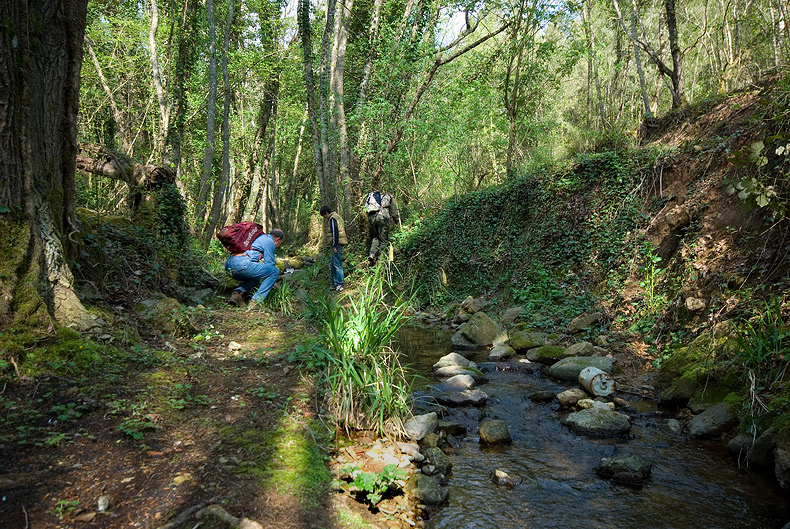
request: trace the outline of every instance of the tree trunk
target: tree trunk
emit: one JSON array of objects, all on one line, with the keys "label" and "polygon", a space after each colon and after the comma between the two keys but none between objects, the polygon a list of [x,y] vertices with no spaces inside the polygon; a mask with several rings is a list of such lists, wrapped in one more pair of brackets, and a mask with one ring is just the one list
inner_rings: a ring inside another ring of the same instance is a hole
[{"label": "tree trunk", "polygon": [[176,73],[172,78],[173,90],[172,88],[174,112],[166,142],[172,155],[172,160],[163,160],[163,164],[172,163],[175,169],[175,174],[177,185],[183,197],[187,196],[186,187],[181,177],[181,147],[186,122],[187,94],[186,86],[192,70],[192,66],[196,56],[195,33],[197,6],[197,0],[186,0],[184,6],[181,19],[181,30],[177,34],[178,43],[177,48]]},{"label": "tree trunk", "polygon": [[311,128],[315,167],[318,179],[320,193],[322,198],[330,196],[334,191],[329,178],[329,172],[324,165],[320,139],[321,135],[318,123],[317,110],[318,105],[312,59],[312,36],[309,12],[310,5],[309,0],[299,0],[298,25],[302,40],[304,71],[304,77],[307,99],[308,116]]},{"label": "tree trunk", "polygon": [[156,38],[158,27],[159,14],[157,0],[150,0],[151,4],[151,23],[149,33],[149,53],[152,71],[152,75],[160,111],[160,126],[154,139],[154,148],[151,154],[151,159],[162,160],[165,156],[165,140],[169,127],[170,111],[166,94],[162,82],[161,73],[159,65]]},{"label": "tree trunk", "polygon": [[43,0],[31,0],[27,2],[3,2],[0,6],[0,20],[5,21],[5,29],[0,35],[0,75],[6,87],[0,94],[0,221],[5,238],[0,277],[0,328],[25,327],[41,334],[53,331],[54,322],[83,331],[96,330],[102,322],[88,312],[74,293],[73,277],[67,260],[76,256],[77,247],[74,205],[75,183],[76,127],[80,77],[87,9],[87,0],[64,0],[56,3]]},{"label": "tree trunk", "polygon": [[85,46],[88,51],[98,75],[101,84],[109,103],[118,131],[121,142],[121,148],[123,152],[128,155],[133,155],[133,141],[127,117],[119,111],[114,95],[105,78],[100,64],[89,39],[85,35],[84,40]]},{"label": "tree trunk", "polygon": [[334,46],[334,29],[337,3],[343,0],[327,0],[326,15],[326,22],[322,39],[319,69],[319,80],[318,103],[322,163],[328,183],[328,195],[322,197],[322,202],[329,205],[337,204],[337,174],[336,151],[334,142],[330,140],[330,129],[329,84],[331,72],[331,59]]},{"label": "tree trunk", "polygon": [[223,151],[223,159],[221,175],[212,202],[211,215],[203,233],[204,247],[208,246],[220,220],[225,204],[225,199],[230,177],[230,162],[229,158],[230,140],[229,119],[231,94],[228,67],[229,42],[234,13],[234,0],[230,0],[229,5],[223,43],[222,69],[224,88],[224,103],[222,129]]},{"label": "tree trunk", "polygon": [[[330,104],[334,126],[338,136],[340,162],[338,176],[340,185],[344,192],[347,201],[350,197],[351,154],[348,137],[344,99],[344,69],[349,27],[354,0],[338,0],[338,4],[341,8],[340,12],[337,17],[335,42],[332,59],[330,89]],[[338,203],[330,204],[333,210],[338,210]]]},{"label": "tree trunk", "polygon": [[[195,212],[195,221],[200,224],[204,221],[208,191],[208,185],[211,174],[214,150],[215,116],[217,85],[216,56],[216,30],[214,14],[214,0],[206,0],[209,35],[209,94],[207,104],[207,133],[200,184]],[[197,231],[202,234],[202,229]]]},{"label": "tree trunk", "polygon": [[678,32],[676,16],[675,0],[664,0],[667,19],[667,25],[669,37],[670,51],[673,63],[673,67],[670,72],[669,76],[672,82],[673,108],[682,108],[688,106],[688,101],[686,100],[683,74],[682,55],[678,39]]}]

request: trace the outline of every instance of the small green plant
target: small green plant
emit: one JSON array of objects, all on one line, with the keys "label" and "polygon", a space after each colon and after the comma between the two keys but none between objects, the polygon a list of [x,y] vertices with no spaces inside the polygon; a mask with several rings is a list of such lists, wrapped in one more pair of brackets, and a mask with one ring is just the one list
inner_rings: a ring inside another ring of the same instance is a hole
[{"label": "small green plant", "polygon": [[80,500],[58,500],[53,511],[57,516],[61,519],[65,518],[68,514],[76,510],[80,503]]},{"label": "small green plant", "polygon": [[641,302],[637,305],[640,310],[638,320],[628,329],[632,332],[649,332],[653,327],[656,320],[668,303],[667,296],[658,292],[658,286],[666,270],[660,267],[661,259],[655,252],[655,245],[646,241],[642,249],[644,264],[638,268],[642,273],[642,279],[639,283],[644,292]]},{"label": "small green plant", "polygon": [[354,476],[354,481],[350,483],[352,487],[364,493],[367,500],[374,506],[379,502],[392,484],[398,480],[406,477],[406,473],[402,469],[398,469],[394,464],[387,464],[380,473],[361,472],[358,466],[352,465],[343,468],[342,471]]},{"label": "small green plant", "polygon": [[168,404],[173,408],[178,410],[182,410],[192,405],[210,405],[211,399],[205,395],[195,395],[192,391],[194,387],[190,384],[175,383],[171,389],[171,395],[168,400]]},{"label": "small green plant", "polygon": [[256,388],[252,388],[247,391],[248,393],[257,397],[265,400],[270,403],[274,401],[280,395],[276,392],[270,391],[263,387]]}]

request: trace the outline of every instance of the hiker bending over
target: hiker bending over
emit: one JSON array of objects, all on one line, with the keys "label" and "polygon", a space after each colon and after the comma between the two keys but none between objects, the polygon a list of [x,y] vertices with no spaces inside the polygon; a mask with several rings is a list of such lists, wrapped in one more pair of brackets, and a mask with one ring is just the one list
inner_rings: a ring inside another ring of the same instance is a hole
[{"label": "hiker bending over", "polygon": [[368,258],[368,265],[373,266],[376,262],[381,251],[386,250],[389,244],[389,238],[390,220],[397,222],[400,220],[394,197],[387,193],[383,193],[379,191],[372,191],[366,197],[363,206],[367,214],[369,231],[368,244],[369,251]]},{"label": "hiker bending over", "polygon": [[275,229],[269,234],[260,234],[252,243],[250,249],[245,252],[231,255],[226,261],[225,268],[232,278],[243,282],[232,292],[227,302],[236,306],[242,306],[245,294],[258,286],[257,292],[253,295],[247,311],[252,310],[267,297],[279,275],[279,271],[275,265],[275,249],[281,246],[284,239],[283,230]]},{"label": "hiker bending over", "polygon": [[348,243],[341,217],[337,212],[333,212],[329,206],[322,206],[320,210],[321,216],[325,219],[323,231],[324,239],[324,246],[330,248],[331,256],[330,266],[331,284],[331,290],[342,291],[344,284],[344,277],[342,263],[342,247]]}]

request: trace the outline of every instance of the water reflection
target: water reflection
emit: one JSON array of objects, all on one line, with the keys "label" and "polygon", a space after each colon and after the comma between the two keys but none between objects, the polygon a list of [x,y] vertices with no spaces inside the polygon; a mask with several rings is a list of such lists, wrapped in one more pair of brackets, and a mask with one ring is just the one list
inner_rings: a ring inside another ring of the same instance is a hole
[{"label": "water reflection", "polygon": [[[450,501],[425,524],[429,529],[554,528],[616,529],[629,528],[671,529],[691,527],[731,529],[780,528],[790,517],[789,500],[775,482],[747,472],[740,472],[718,443],[687,440],[665,428],[664,421],[670,416],[654,412],[654,407],[648,403],[638,408],[652,413],[631,412],[632,428],[629,439],[593,439],[576,435],[560,424],[561,412],[557,404],[534,404],[527,397],[538,390],[562,391],[570,387],[544,376],[512,371],[487,372],[489,382],[480,387],[490,396],[486,406],[480,409],[448,408],[446,418],[467,427],[468,434],[457,449],[447,449],[454,464],[449,484]],[[430,391],[429,385],[437,382],[432,375],[432,365],[450,350],[450,332],[410,327],[402,330],[398,338],[398,346],[413,369],[426,378],[416,380],[414,386],[418,393]],[[641,491],[615,486],[596,476],[594,470],[601,458],[616,455],[639,455],[653,464],[651,479]],[[484,449],[478,445],[477,432],[480,421],[494,418],[506,420],[514,443],[510,446]],[[502,469],[524,481],[512,490],[495,486],[488,476],[493,469]],[[469,358],[479,362],[485,361],[485,352],[481,352]]]}]

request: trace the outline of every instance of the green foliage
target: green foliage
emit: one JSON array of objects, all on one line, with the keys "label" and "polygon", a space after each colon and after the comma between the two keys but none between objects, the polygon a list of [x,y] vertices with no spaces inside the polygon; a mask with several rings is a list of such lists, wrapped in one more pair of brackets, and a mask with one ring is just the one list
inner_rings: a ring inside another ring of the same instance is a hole
[{"label": "green foliage", "polygon": [[630,332],[648,333],[653,327],[657,319],[668,304],[668,299],[665,294],[659,293],[658,288],[660,281],[666,270],[659,267],[661,259],[655,252],[655,246],[645,241],[642,251],[644,262],[639,268],[643,278],[638,282],[644,293],[641,300],[634,303],[637,307],[637,321],[630,326]]},{"label": "green foliage", "polygon": [[790,362],[790,325],[785,323],[782,311],[785,300],[777,296],[772,297],[759,303],[748,317],[736,323],[735,354],[730,363],[739,369],[743,381],[749,384],[752,392],[760,394],[773,392],[777,386],[782,384]]},{"label": "green foliage", "polygon": [[398,468],[393,464],[387,464],[380,473],[368,472],[364,472],[355,465],[349,465],[340,470],[353,476],[353,480],[350,485],[355,489],[364,493],[367,500],[373,507],[380,501],[391,485],[407,476],[406,472]]},{"label": "green foliage", "polygon": [[281,280],[276,287],[271,290],[263,303],[264,306],[274,311],[281,312],[286,315],[291,315],[296,313],[296,304],[297,298],[288,280]]},{"label": "green foliage", "polygon": [[[645,150],[628,152],[611,152],[581,156],[575,161],[541,168],[504,184],[453,198],[431,219],[423,219],[405,228],[399,257],[410,270],[420,270],[415,286],[416,294],[421,301],[436,304],[486,292],[502,292],[504,301],[524,303],[529,309],[529,317],[544,324],[565,322],[593,306],[594,298],[584,285],[616,277],[631,255],[635,230],[645,222],[641,214],[640,184],[660,152]],[[442,276],[447,278],[447,285],[442,283]]]},{"label": "green foliage", "polygon": [[780,133],[767,137],[765,141],[755,141],[734,154],[730,159],[734,172],[725,181],[725,189],[728,194],[734,194],[750,208],[767,208],[775,219],[782,219],[787,215],[790,202],[790,133],[785,134]]},{"label": "green foliage", "polygon": [[328,408],[339,425],[348,431],[354,429],[374,429],[377,433],[387,436],[400,433],[403,422],[409,414],[411,389],[404,368],[400,363],[398,354],[389,347],[395,334],[405,321],[405,311],[408,305],[398,298],[392,306],[386,304],[386,295],[381,274],[370,277],[355,299],[347,297],[348,309],[341,306],[334,297],[308,301],[319,316],[320,341],[312,350],[316,364],[322,367],[321,380]]}]

